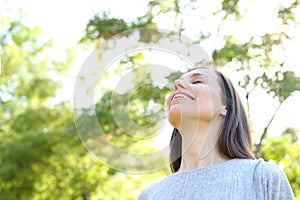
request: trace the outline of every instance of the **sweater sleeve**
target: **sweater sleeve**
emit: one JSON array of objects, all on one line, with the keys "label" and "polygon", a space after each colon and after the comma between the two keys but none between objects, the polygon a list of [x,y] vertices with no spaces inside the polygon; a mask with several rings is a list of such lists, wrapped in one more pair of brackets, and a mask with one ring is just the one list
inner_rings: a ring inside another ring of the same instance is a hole
[{"label": "sweater sleeve", "polygon": [[295,198],[292,190],[288,180],[286,176],[283,171],[274,164],[273,164],[269,162],[261,161],[259,165],[257,167],[254,174],[254,180],[255,184],[257,187],[257,199],[274,200],[294,200]]}]

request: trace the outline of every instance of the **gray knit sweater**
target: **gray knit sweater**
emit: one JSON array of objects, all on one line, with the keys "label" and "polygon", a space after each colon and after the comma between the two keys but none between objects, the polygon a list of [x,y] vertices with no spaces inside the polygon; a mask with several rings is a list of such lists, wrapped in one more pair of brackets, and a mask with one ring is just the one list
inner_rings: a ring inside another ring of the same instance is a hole
[{"label": "gray knit sweater", "polygon": [[273,164],[272,164],[261,159],[257,160],[249,159],[234,159],[218,164],[189,171],[173,173],[162,180],[146,188],[139,196],[139,200],[191,200],[195,199],[208,200],[252,200],[256,199],[261,200],[291,200],[295,199],[289,183],[283,171]]}]

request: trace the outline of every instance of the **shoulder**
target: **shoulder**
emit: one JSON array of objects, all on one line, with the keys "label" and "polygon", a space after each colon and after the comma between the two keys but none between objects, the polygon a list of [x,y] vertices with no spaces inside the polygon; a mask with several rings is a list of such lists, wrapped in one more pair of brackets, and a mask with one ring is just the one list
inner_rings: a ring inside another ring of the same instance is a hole
[{"label": "shoulder", "polygon": [[264,161],[263,159],[258,159],[257,162],[254,173],[254,178],[263,182],[269,181],[276,182],[280,181],[281,180],[286,180],[286,176],[283,171],[283,170],[278,167],[278,166],[271,162]]},{"label": "shoulder", "polygon": [[263,160],[262,158],[258,159],[237,159],[237,160],[234,164],[239,168],[243,170],[247,170],[248,172],[252,171],[253,173],[254,178],[262,178],[265,180],[267,179],[264,179],[270,177],[268,178],[279,179],[286,179],[286,175],[284,174],[283,170],[278,167],[275,163]]},{"label": "shoulder", "polygon": [[138,199],[139,200],[143,200],[150,199],[150,195],[154,193],[157,189],[161,183],[164,179],[163,180],[155,181],[157,182],[153,183],[142,191],[139,196]]},{"label": "shoulder", "polygon": [[153,183],[149,186],[144,189],[140,194],[138,200],[160,199],[161,199],[166,196],[170,195],[172,196],[174,191],[174,187],[173,189],[174,184],[178,184],[180,181],[181,180],[185,178],[184,176],[179,176],[176,174],[169,174],[168,176],[164,177],[157,181]]},{"label": "shoulder", "polygon": [[285,174],[282,169],[281,170],[278,166],[271,162],[267,162],[262,159],[259,159],[254,172],[253,176],[253,180],[256,186],[257,186],[257,190],[261,191],[261,193],[265,197],[269,197],[265,199],[267,199],[271,198],[272,199],[288,199],[286,200],[294,199],[294,196],[288,180]]}]

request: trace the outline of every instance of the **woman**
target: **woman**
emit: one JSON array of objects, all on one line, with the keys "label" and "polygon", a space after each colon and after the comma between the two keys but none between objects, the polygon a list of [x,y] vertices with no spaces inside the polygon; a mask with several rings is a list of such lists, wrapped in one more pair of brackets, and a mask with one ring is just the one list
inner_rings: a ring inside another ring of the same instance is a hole
[{"label": "woman", "polygon": [[288,181],[284,173],[274,165],[259,159],[255,159],[251,149],[251,139],[249,126],[246,114],[240,99],[230,80],[217,70],[206,68],[196,68],[186,73],[174,82],[174,91],[169,97],[167,101],[168,113],[168,118],[170,122],[174,127],[170,143],[170,166],[173,174],[145,189],[139,196],[139,200],[189,199],[200,199],[209,200],[222,199],[226,200],[237,199],[279,199],[286,200],[295,199]]}]

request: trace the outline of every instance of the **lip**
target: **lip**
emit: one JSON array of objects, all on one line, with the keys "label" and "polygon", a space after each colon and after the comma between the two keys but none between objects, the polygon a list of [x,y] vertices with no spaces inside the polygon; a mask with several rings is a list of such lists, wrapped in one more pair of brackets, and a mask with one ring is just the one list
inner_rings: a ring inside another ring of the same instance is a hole
[{"label": "lip", "polygon": [[195,99],[192,97],[192,96],[185,92],[181,91],[177,91],[173,93],[172,93],[170,98],[172,102],[173,101],[174,96],[178,94],[182,94],[186,96],[187,96],[193,100]]},{"label": "lip", "polygon": [[175,92],[174,92],[169,96],[168,101],[168,106],[170,106],[171,102],[174,101],[178,101],[178,99],[173,99],[175,95],[180,94],[186,95],[187,96],[193,100],[196,99],[187,93],[183,91],[177,91]]}]

